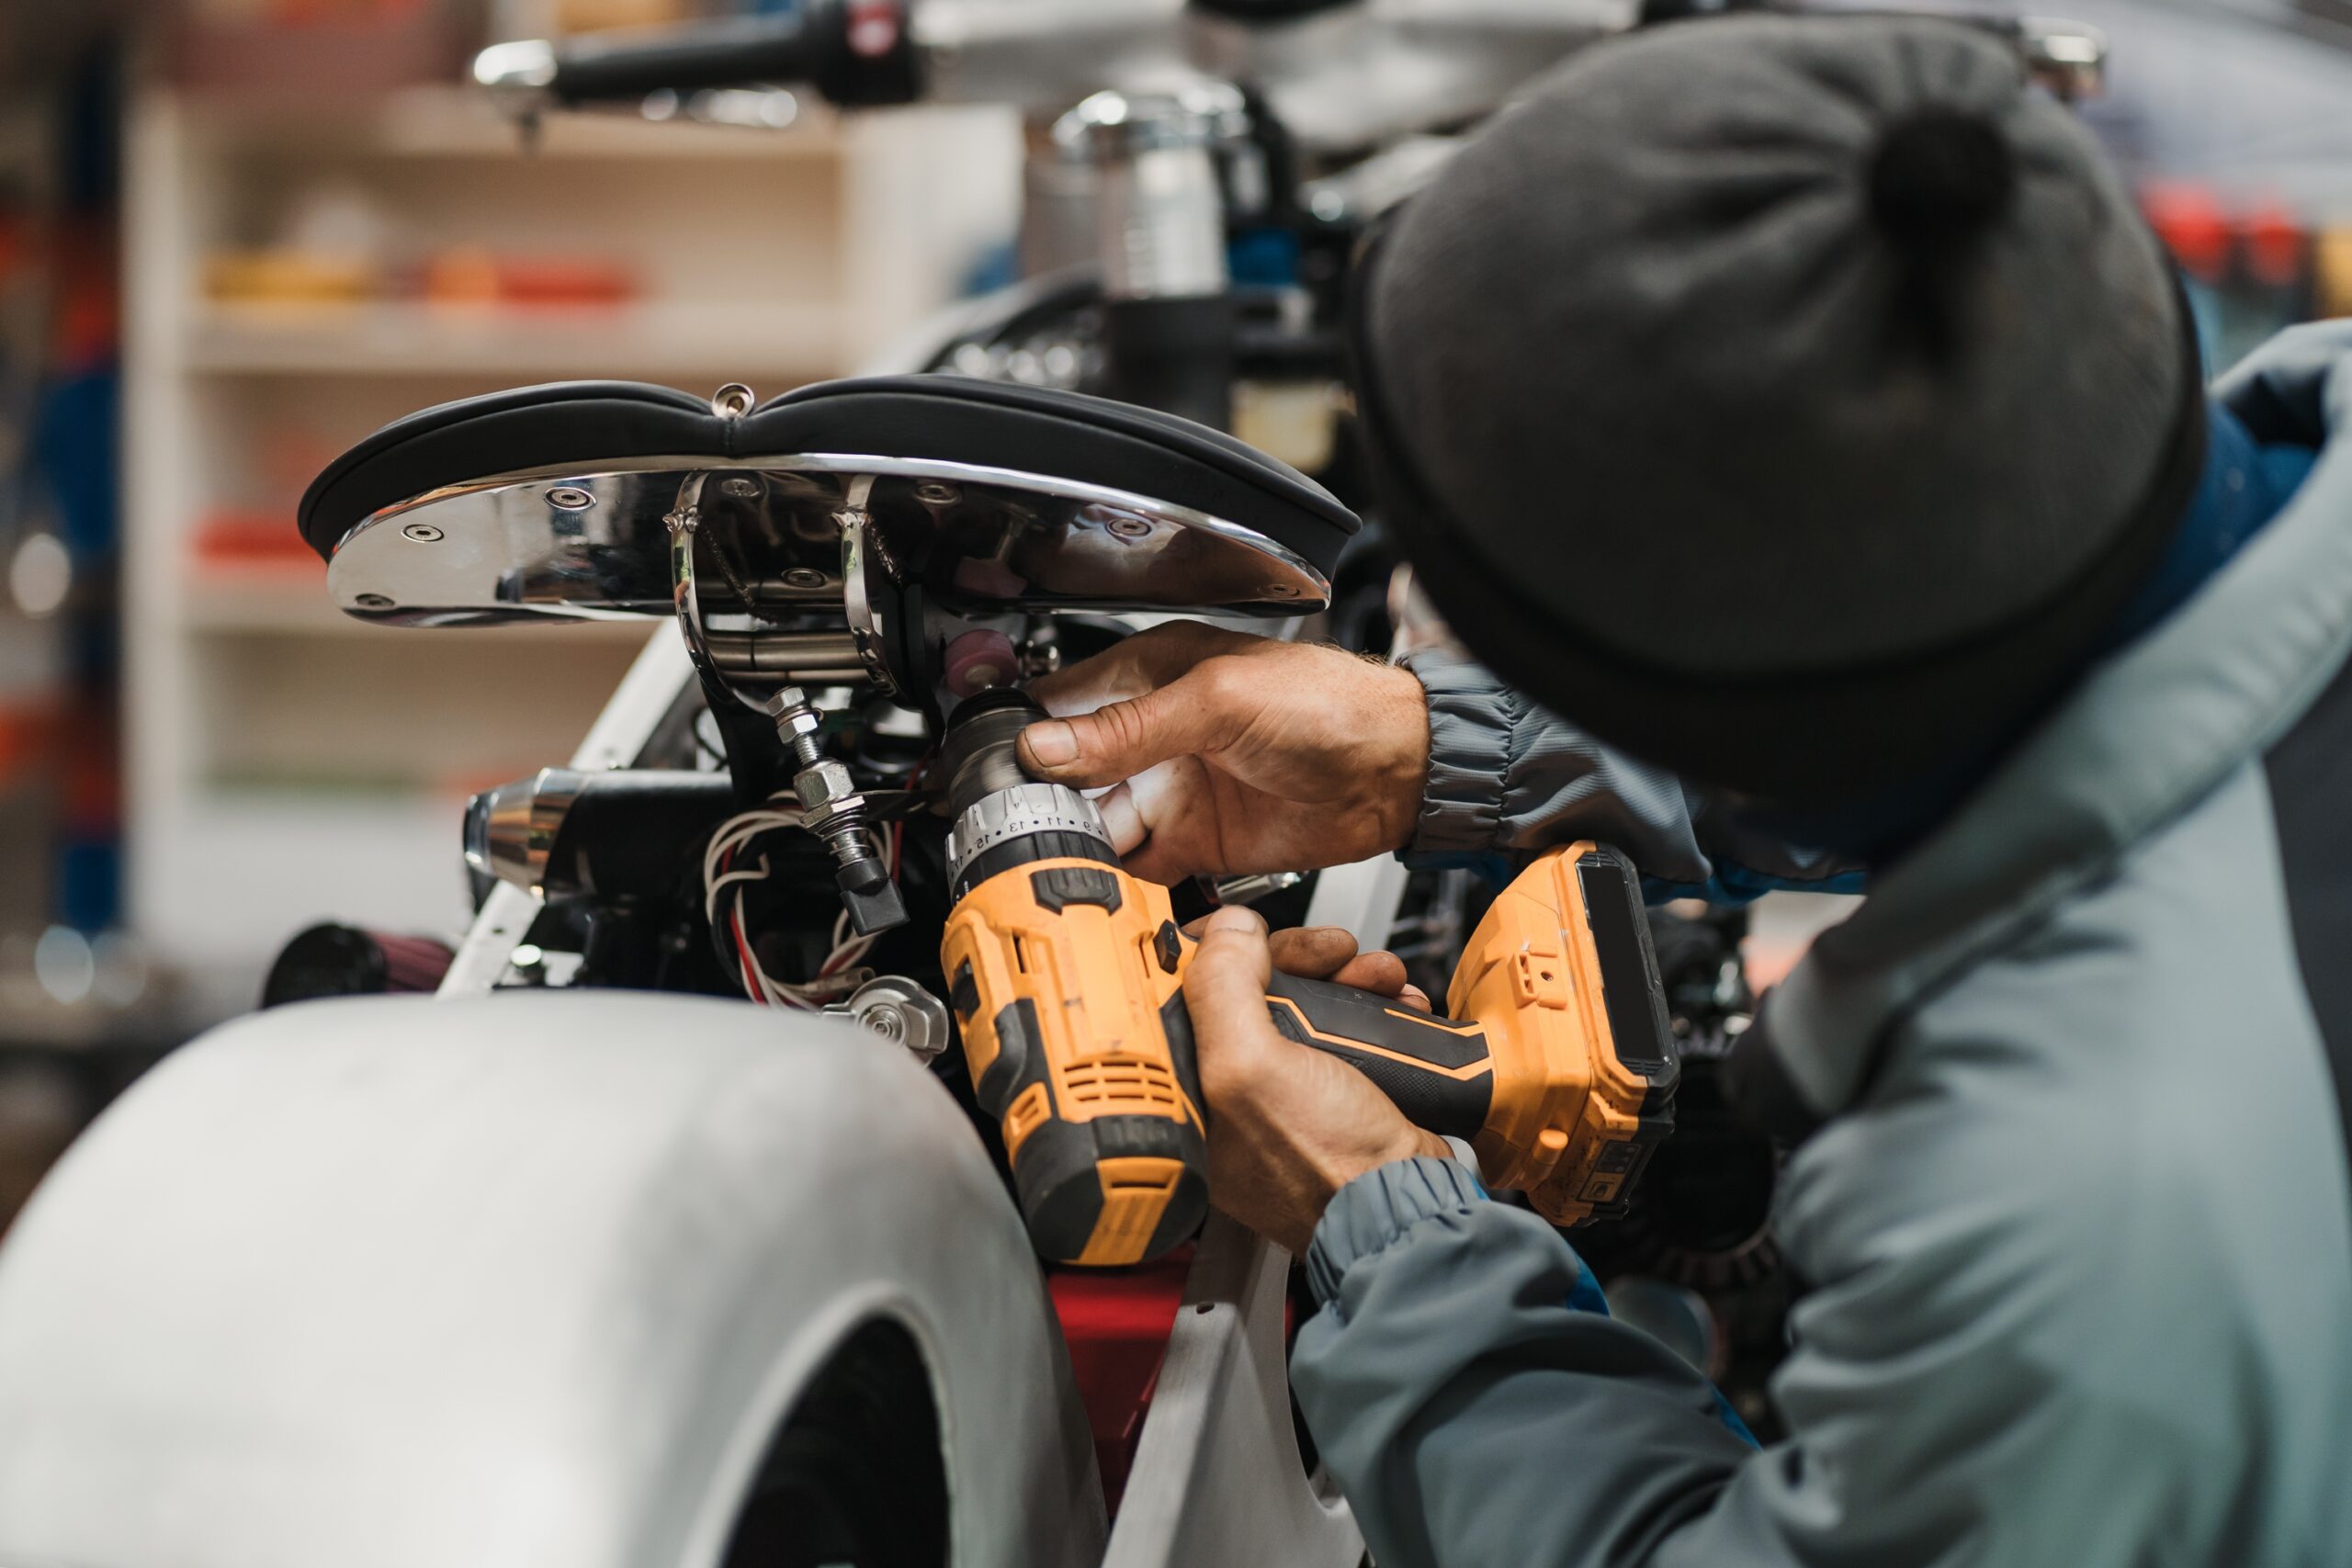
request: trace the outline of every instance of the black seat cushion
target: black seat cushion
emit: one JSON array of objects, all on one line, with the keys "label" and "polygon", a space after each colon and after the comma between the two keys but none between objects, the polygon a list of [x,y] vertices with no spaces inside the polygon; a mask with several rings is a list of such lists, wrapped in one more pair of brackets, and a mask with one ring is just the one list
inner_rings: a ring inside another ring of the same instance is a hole
[{"label": "black seat cushion", "polygon": [[385,425],[342,455],[312,481],[297,513],[302,538],[327,558],[345,536],[372,513],[435,489],[521,470],[595,464],[617,459],[673,455],[687,457],[724,455],[726,423],[712,412],[707,401],[676,389],[635,382],[582,380],[529,386],[436,405]]},{"label": "black seat cushion", "polygon": [[621,458],[860,455],[954,462],[1035,473],[1134,492],[1254,529],[1294,551],[1328,577],[1359,521],[1329,493],[1299,472],[1217,431],[1156,412],[1083,395],[940,375],[849,378],[808,386],[771,400],[740,419],[722,418],[692,394],[637,382],[578,381],[524,388],[440,405],[388,424],[336,459],[311,485],[298,514],[303,538],[324,558],[367,516],[432,490],[521,470],[571,468],[585,473]]},{"label": "black seat cushion", "polygon": [[745,452],[849,453],[957,462],[1037,473],[1122,490],[1185,507],[1257,530],[1306,558],[1328,578],[1345,542],[1361,525],[1356,516],[1327,491],[1294,468],[1221,432],[1168,413],[1082,394],[939,374],[851,378],[810,385],[770,400],[745,419]]}]

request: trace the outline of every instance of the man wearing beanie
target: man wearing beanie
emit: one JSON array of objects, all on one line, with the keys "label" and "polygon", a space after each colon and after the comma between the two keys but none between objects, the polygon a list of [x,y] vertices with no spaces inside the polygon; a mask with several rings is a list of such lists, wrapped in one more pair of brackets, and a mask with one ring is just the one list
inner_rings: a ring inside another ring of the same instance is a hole
[{"label": "man wearing beanie", "polygon": [[[1757,1450],[1702,1378],[1642,1333],[1594,1312],[1569,1240],[1507,1204],[1347,1067],[1282,1040],[1266,1020],[1264,928],[1244,910],[1213,916],[1189,978],[1219,1205],[1304,1255],[1321,1312],[1299,1332],[1293,1377],[1304,1413],[1380,1564],[2352,1564],[2352,325],[2291,333],[2205,393],[2180,300],[2159,251],[2076,126],[1983,33],[1924,20],[1755,18],[1678,26],[1589,51],[1494,124],[1399,219],[1368,260],[1358,316],[1359,391],[1410,560],[1470,656],[1418,654],[1398,668],[1201,626],[1159,627],[1044,687],[1057,714],[1023,741],[1040,774],[1094,786],[1132,866],[1158,878],[1335,863],[1389,850],[1515,855],[1588,835],[1618,843],[1660,882],[1725,890],[1863,873],[1870,897],[1770,997],[1732,1062],[1735,1094],[1789,1143],[1776,1235],[1805,1292],[1773,1394],[1788,1439]],[[1351,977],[1396,983],[1393,960],[1363,958]]]}]

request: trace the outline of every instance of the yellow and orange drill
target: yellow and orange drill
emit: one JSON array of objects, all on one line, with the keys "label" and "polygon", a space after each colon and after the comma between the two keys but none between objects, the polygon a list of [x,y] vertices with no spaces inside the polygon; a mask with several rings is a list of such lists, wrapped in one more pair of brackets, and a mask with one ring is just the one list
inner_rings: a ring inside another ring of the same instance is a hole
[{"label": "yellow and orange drill", "polygon": [[[952,716],[940,757],[953,823],[947,844],[953,906],[942,960],[979,1105],[1000,1125],[1022,1209],[1036,1248],[1047,1259],[1088,1265],[1128,1264],[1159,1255],[1193,1233],[1206,1210],[1204,1117],[1181,981],[1194,944],[1175,925],[1167,891],[1123,871],[1093,805],[1074,790],[1032,780],[1018,764],[1015,739],[1043,712],[1024,694],[1001,689],[967,700]],[[1543,854],[1498,897],[1466,945],[1440,1018],[1348,987],[1275,975],[1267,1003],[1283,1033],[1355,1065],[1419,1126],[1470,1141],[1489,1185],[1524,1191],[1534,1210],[1559,1225],[1620,1211],[1653,1149],[1670,1130],[1679,1065],[1634,870],[1614,850],[1583,841]]]}]

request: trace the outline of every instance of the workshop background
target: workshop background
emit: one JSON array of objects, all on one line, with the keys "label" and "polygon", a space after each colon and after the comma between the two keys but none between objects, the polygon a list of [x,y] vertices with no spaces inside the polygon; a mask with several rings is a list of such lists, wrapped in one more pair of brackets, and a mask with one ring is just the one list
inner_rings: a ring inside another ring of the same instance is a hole
[{"label": "workshop background", "polygon": [[[740,379],[765,394],[854,368],[942,303],[1020,276],[1021,130],[1009,113],[926,110],[844,118],[786,92],[745,92],[543,125],[529,145],[459,81],[481,44],[772,6],[672,0],[0,0],[0,1227],[78,1127],[139,1071],[198,1030],[254,1004],[271,959],[298,931],[329,918],[390,932],[453,936],[468,910],[457,837],[466,795],[566,757],[650,632],[613,625],[408,636],[339,615],[292,524],[296,498],[327,459],[374,426],[420,406],[502,387],[573,377],[639,378],[703,391]],[[2343,0],[2092,0],[2052,8],[2109,31],[2110,96],[2087,110],[2182,266],[2215,365],[2291,321],[2352,312],[2352,5]],[[1759,911],[1749,958],[1760,981],[1781,971],[1838,901],[1772,898]]]}]

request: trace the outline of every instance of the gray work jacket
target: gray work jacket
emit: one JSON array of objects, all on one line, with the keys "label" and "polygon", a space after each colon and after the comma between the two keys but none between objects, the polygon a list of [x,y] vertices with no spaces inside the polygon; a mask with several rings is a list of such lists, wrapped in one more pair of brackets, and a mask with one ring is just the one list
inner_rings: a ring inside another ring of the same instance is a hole
[{"label": "gray work jacket", "polygon": [[[2264,442],[2331,443],[2293,503],[2172,617],[2100,665],[1944,826],[1892,868],[1770,998],[1737,1070],[1752,1099],[1812,1125],[1786,1165],[1775,1228],[1804,1294],[1772,1393],[1791,1436],[1758,1451],[1724,1428],[1707,1383],[1640,1331],[1565,1305],[1579,1268],[1563,1237],[1526,1212],[1483,1200],[1462,1167],[1427,1158],[1381,1168],[1340,1191],[1317,1231],[1308,1272],[1325,1306],[1299,1333],[1293,1371],[1303,1411],[1382,1568],[1651,1565],[2352,1565],[2352,1221],[2345,1123],[2352,1095],[2352,324],[2291,333],[2216,389]],[[1705,870],[1706,828],[1679,812],[1679,791],[1575,741],[1559,721],[1505,698],[1480,671],[1428,668],[1437,757],[1425,841],[1439,847],[1523,846],[1594,830]]]}]

